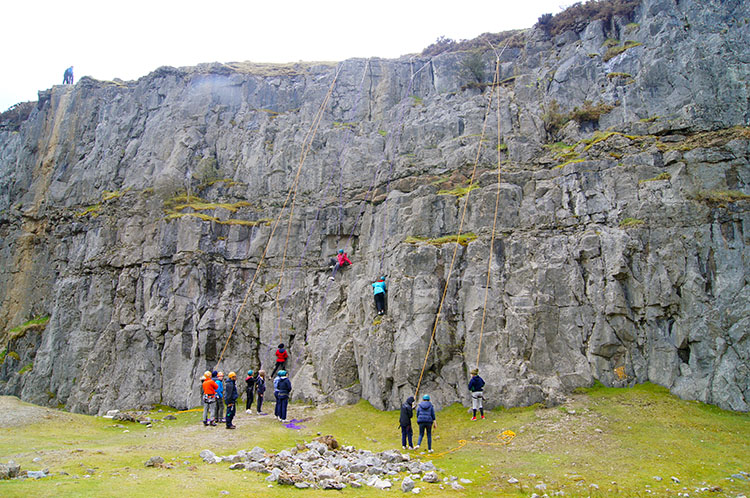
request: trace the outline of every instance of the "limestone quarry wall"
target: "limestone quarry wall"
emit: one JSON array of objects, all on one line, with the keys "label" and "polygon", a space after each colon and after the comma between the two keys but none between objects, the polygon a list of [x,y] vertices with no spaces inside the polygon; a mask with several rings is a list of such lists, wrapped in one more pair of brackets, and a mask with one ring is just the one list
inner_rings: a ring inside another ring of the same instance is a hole
[{"label": "limestone quarry wall", "polygon": [[[209,64],[191,68],[161,68],[134,82],[90,80],[45,90],[27,120],[0,125],[0,330],[4,331],[0,391],[30,401],[89,413],[156,403],[188,408],[199,403],[199,375],[210,367],[224,370],[271,369],[277,343],[289,345],[293,399],[349,403],[364,398],[379,408],[396,408],[416,387],[445,285],[446,297],[420,388],[440,406],[467,400],[468,371],[476,365],[482,318],[486,310],[479,363],[490,407],[556,403],[576,387],[599,382],[618,387],[651,380],[680,396],[747,412],[750,399],[750,288],[748,284],[750,220],[750,6],[745,2],[645,0],[632,17],[586,23],[552,38],[536,27],[501,53],[498,87],[464,88],[466,53],[269,67],[249,64]],[[388,276],[388,315],[375,316],[370,283],[380,275]],[[458,233],[466,197],[468,201],[462,232],[477,236],[456,250],[455,267],[448,280],[454,245],[438,239]],[[329,281],[328,261],[339,247],[347,249],[354,264]],[[289,208],[281,210],[304,154],[287,243]],[[309,148],[307,139],[329,88],[331,95]],[[492,81],[496,54],[485,51],[485,82]],[[590,119],[558,120],[576,110],[599,109]],[[50,317],[46,325],[22,328],[32,317]],[[500,200],[494,244],[492,235],[496,194]],[[476,163],[475,189],[463,196]],[[610,59],[612,45],[624,50]],[[503,167],[498,182],[497,150]]]}]

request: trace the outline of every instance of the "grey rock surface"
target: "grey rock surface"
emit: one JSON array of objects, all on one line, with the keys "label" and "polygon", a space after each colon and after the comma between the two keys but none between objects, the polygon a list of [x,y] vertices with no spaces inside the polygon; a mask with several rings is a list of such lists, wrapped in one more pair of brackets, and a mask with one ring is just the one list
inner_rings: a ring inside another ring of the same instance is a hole
[{"label": "grey rock surface", "polygon": [[[461,88],[462,53],[270,67],[246,63],[206,64],[191,68],[163,67],[134,82],[106,82],[89,79],[43,91],[28,118],[12,127],[0,126],[0,329],[8,349],[0,369],[0,391],[40,404],[97,414],[161,403],[184,409],[200,404],[200,375],[206,370],[271,369],[277,343],[289,345],[292,399],[351,403],[364,398],[380,409],[394,409],[415,390],[430,342],[421,391],[430,393],[437,408],[471,400],[465,387],[478,356],[487,407],[558,403],[574,388],[598,381],[612,387],[652,381],[680,396],[746,412],[750,407],[750,297],[748,253],[750,174],[750,32],[742,20],[750,17],[750,4],[740,1],[644,0],[632,17],[586,23],[552,38],[536,27],[523,33],[521,46],[502,52],[498,87]],[[388,276],[388,313],[376,317],[370,284],[379,276]],[[354,263],[329,280],[328,259],[340,248],[346,248]],[[460,231],[477,237],[454,253],[454,245],[438,242]],[[313,141],[305,141],[329,88],[334,88]],[[591,119],[570,119],[574,112],[595,106],[606,111]],[[294,206],[283,207],[301,164]],[[49,322],[8,333],[38,316],[49,316]],[[460,197],[458,189],[467,187],[476,160],[475,189]],[[609,59],[607,39],[617,40],[622,52]],[[484,55],[489,73],[496,57],[489,49]],[[494,239],[495,198],[500,204]],[[554,127],[555,113],[569,119]],[[435,327],[443,289],[446,297]]]}]

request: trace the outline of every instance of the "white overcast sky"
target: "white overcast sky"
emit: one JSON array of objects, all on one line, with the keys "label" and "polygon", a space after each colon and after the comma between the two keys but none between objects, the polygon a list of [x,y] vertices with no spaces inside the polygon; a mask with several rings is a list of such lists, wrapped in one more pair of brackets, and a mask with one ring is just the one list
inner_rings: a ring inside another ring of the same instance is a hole
[{"label": "white overcast sky", "polygon": [[21,101],[37,100],[37,91],[62,83],[64,69],[74,65],[75,82],[84,75],[103,80],[135,80],[162,66],[187,66],[205,62],[251,61],[256,62],[339,61],[353,57],[375,57],[392,58],[420,51],[441,36],[457,39],[471,39],[483,33],[531,27],[542,13],[558,13],[573,0],[481,0],[379,0],[366,2],[354,0],[266,0],[261,2],[253,0],[148,0],[97,1],[83,0],[6,0],[0,7],[0,30],[2,37],[0,92],[0,112]]}]

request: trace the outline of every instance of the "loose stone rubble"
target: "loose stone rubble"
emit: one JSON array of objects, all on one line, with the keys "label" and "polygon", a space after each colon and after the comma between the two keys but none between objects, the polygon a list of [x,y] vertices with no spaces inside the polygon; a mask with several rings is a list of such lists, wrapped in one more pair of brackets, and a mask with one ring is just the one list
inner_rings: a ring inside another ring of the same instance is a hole
[{"label": "loose stone rubble", "polygon": [[[274,454],[256,446],[250,451],[241,450],[234,455],[218,456],[210,450],[205,449],[200,452],[200,456],[206,463],[213,464],[224,462],[231,463],[229,470],[241,470],[267,474],[265,480],[270,483],[293,486],[300,489],[342,489],[348,486],[356,488],[366,486],[382,489],[392,488],[395,481],[401,480],[400,474],[407,474],[400,484],[402,492],[415,492],[415,482],[436,483],[441,482],[437,469],[432,462],[424,462],[412,459],[410,455],[394,450],[388,450],[376,453],[348,446],[340,447],[332,436],[324,436],[326,444],[317,440]],[[460,485],[452,489],[464,489]],[[463,478],[461,482],[472,482]]]}]

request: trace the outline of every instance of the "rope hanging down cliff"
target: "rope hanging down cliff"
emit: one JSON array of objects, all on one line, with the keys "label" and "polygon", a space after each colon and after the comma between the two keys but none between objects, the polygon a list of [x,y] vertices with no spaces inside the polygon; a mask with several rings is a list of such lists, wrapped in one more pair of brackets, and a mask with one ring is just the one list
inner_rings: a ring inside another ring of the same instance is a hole
[{"label": "rope hanging down cliff", "polygon": [[239,308],[231,329],[217,362],[217,366],[221,363],[226,349],[236,327],[251,291],[259,273],[266,256],[271,241],[282,218],[284,210],[293,194],[296,195],[300,175],[304,161],[315,137],[324,110],[327,105],[336,83],[342,66],[339,65],[326,95],[310,127],[303,143],[300,159],[295,178],[288,192],[284,202],[275,221],[255,272]]},{"label": "rope hanging down cliff", "polygon": [[[484,116],[481,134],[469,184],[465,198],[453,252],[437,313],[431,333],[430,338],[418,381],[414,397],[418,400],[418,395],[437,328],[440,322],[443,306],[454,267],[458,249],[460,243],[470,195],[473,188],[477,168],[485,136],[489,113],[492,106],[494,92],[489,93],[487,109]],[[499,86],[499,55],[496,62],[496,69],[492,84],[493,88]],[[488,280],[490,270],[488,266]],[[485,298],[485,312],[486,310],[486,296]],[[496,207],[495,218],[497,215],[497,209]],[[493,240],[494,238],[494,226],[493,228]],[[498,150],[500,144],[498,140]],[[500,166],[498,161],[498,171]]]},{"label": "rope hanging down cliff", "polygon": [[500,87],[499,83],[500,57],[508,45],[507,42],[500,54],[490,45],[496,55],[495,83],[495,88],[497,92],[496,105],[497,137],[497,186],[495,208],[493,219],[493,225],[487,266],[485,290],[484,302],[475,367],[479,368],[480,355],[481,351],[489,291],[490,287],[491,267],[493,261],[494,249],[494,243],[496,231],[501,187],[501,127],[500,104]]},{"label": "rope hanging down cliff", "polygon": [[[320,198],[317,209],[315,218],[308,232],[307,238],[297,265],[297,271],[301,270],[311,237],[319,221],[324,202],[327,197],[337,171],[336,168],[332,168],[326,187]],[[286,309],[286,305],[297,282],[297,277],[295,276],[289,289],[287,292],[280,309],[278,309],[278,300],[283,276],[283,272],[278,284],[277,301],[278,318],[276,324],[275,332],[279,335],[279,342],[284,342],[281,334],[280,327],[281,317]],[[361,98],[363,85],[365,80],[370,63],[369,58],[364,65],[354,106],[351,113],[352,117],[356,117]],[[341,157],[343,153],[348,147],[354,134],[349,126],[343,126],[346,138],[337,158],[339,178],[343,178]],[[343,187],[343,181],[339,180],[339,189],[340,197]],[[341,197],[339,209],[341,210]]]}]

